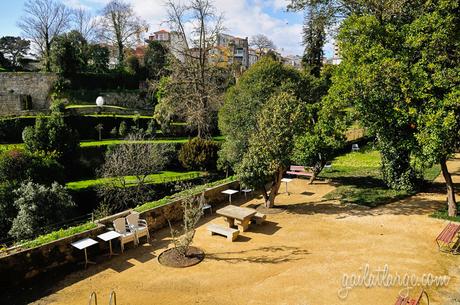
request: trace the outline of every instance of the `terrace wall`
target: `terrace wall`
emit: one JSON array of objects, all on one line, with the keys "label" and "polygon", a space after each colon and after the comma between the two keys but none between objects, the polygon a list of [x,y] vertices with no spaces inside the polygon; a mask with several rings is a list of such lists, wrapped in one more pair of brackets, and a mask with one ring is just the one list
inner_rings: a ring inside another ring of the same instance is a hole
[{"label": "terrace wall", "polygon": [[[83,251],[79,251],[71,246],[72,242],[88,237],[98,240],[96,236],[108,230],[113,220],[119,217],[123,217],[129,214],[129,210],[105,218],[100,220],[96,228],[37,247],[24,250],[1,257],[0,258],[0,286],[5,287],[51,273],[57,273],[61,276],[66,273],[73,271],[77,268],[77,262],[84,261]],[[154,231],[168,226],[168,219],[173,222],[181,220],[183,214],[181,206],[181,200],[176,200],[165,205],[153,208],[141,213],[141,217],[147,220],[150,230]],[[210,205],[215,205],[228,200],[227,195],[221,193],[221,191],[229,188],[239,189],[239,182],[235,181],[217,186],[206,190],[205,197]],[[88,248],[88,256],[93,257],[107,253],[107,243],[101,241],[98,245]]]},{"label": "terrace wall", "polygon": [[48,110],[49,106],[49,96],[52,85],[57,79],[57,75],[52,73],[18,72],[5,72],[0,74],[0,115],[16,115],[23,114],[24,111],[37,111]]}]

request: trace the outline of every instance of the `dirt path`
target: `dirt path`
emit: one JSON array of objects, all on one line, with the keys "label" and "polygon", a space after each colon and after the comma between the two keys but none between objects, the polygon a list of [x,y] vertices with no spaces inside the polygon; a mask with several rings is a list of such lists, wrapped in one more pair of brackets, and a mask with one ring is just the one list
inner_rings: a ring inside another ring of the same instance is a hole
[{"label": "dirt path", "polygon": [[[423,274],[448,275],[452,277],[447,288],[427,287],[432,304],[460,304],[454,301],[460,283],[459,257],[438,252],[434,239],[447,222],[426,216],[444,204],[445,195],[422,193],[407,199],[374,209],[341,205],[333,201],[322,201],[322,196],[334,189],[331,185],[320,183],[308,186],[303,180],[295,180],[289,186],[292,195],[282,194],[277,198],[277,204],[285,209],[284,213],[268,215],[268,222],[260,226],[253,226],[233,243],[228,242],[223,238],[207,235],[205,224],[211,222],[221,223],[221,219],[207,216],[198,230],[194,244],[206,251],[206,259],[197,266],[185,269],[174,269],[160,266],[156,258],[170,243],[166,230],[155,234],[151,245],[128,249],[125,254],[102,262],[86,271],[77,272],[68,276],[56,286],[54,293],[36,302],[35,304],[86,304],[91,291],[97,291],[100,304],[106,304],[109,292],[113,289],[117,292],[118,304],[280,304],[323,305],[348,304],[352,305],[393,304],[402,287],[357,287],[349,290],[346,299],[339,299],[338,294],[344,275],[363,274],[362,268],[368,263],[371,270],[388,265],[390,274],[408,274],[421,278]],[[460,173],[460,158],[448,163],[449,167]],[[261,198],[255,198],[244,205],[261,204]],[[421,290],[418,286],[410,294],[416,294]]]}]

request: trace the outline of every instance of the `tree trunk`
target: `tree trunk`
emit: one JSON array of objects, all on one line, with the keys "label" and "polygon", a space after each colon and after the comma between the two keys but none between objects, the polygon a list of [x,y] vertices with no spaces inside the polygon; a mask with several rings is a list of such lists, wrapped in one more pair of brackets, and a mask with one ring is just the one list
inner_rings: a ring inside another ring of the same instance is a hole
[{"label": "tree trunk", "polygon": [[441,167],[443,176],[446,182],[447,191],[448,211],[448,215],[454,217],[452,216],[457,216],[457,207],[455,195],[455,191],[451,176],[451,175],[448,170],[446,162],[446,159],[442,159],[440,162]]},{"label": "tree trunk", "polygon": [[308,184],[312,184],[319,174],[323,169],[326,164],[326,160],[321,157],[321,154],[318,162],[313,166],[312,171],[312,175],[310,179],[309,180]]},{"label": "tree trunk", "polygon": [[279,169],[274,181],[272,185],[270,190],[270,194],[267,196],[266,191],[264,196],[265,202],[265,206],[266,208],[270,208],[274,207],[276,197],[281,184],[281,179],[283,178],[284,170],[282,167],[281,169]]}]

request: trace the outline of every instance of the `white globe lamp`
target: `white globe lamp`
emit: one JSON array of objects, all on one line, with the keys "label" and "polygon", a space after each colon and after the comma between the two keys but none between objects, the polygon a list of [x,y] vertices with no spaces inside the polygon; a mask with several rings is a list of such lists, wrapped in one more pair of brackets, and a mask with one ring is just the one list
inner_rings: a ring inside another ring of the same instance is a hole
[{"label": "white globe lamp", "polygon": [[96,104],[98,107],[102,107],[104,104],[104,98],[102,96],[98,96],[96,100]]}]

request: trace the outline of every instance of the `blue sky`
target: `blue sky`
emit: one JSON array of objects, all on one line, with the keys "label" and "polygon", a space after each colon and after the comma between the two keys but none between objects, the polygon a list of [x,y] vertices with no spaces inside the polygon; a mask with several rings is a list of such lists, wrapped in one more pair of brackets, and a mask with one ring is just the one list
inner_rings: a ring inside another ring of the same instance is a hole
[{"label": "blue sky", "polygon": [[[225,25],[229,34],[245,37],[250,37],[256,34],[264,34],[271,38],[275,43],[279,51],[285,55],[301,55],[303,51],[301,43],[301,35],[303,15],[299,13],[286,12],[287,0],[213,0],[218,11],[223,13],[225,17]],[[152,32],[164,27],[161,22],[165,20],[165,10],[163,4],[163,0],[125,0],[133,5],[135,12],[148,22],[150,26],[149,31]],[[2,9],[0,13],[0,36],[11,35],[20,35],[21,31],[16,26],[18,20],[23,13],[23,8],[25,0],[0,0],[2,3]],[[100,10],[109,0],[57,0],[71,7],[83,7],[89,10],[96,15]],[[326,56],[331,57],[332,49],[330,43],[326,47]]]}]

